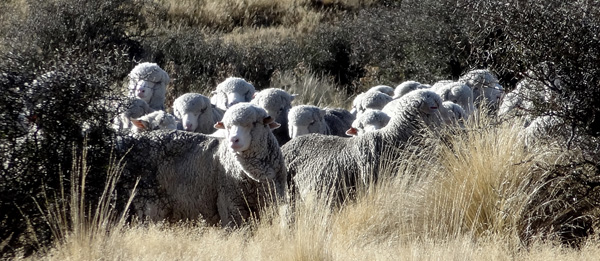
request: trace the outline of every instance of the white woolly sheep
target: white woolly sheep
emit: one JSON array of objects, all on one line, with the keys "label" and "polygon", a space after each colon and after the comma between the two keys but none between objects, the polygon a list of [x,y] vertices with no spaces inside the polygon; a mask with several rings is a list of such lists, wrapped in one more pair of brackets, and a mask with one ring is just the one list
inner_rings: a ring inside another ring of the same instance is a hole
[{"label": "white woolly sheep", "polygon": [[156,131],[139,133],[128,139],[124,149],[131,148],[127,155],[124,177],[141,177],[140,188],[133,205],[139,215],[155,221],[164,220],[173,221],[203,219],[210,225],[220,224],[224,227],[232,227],[241,225],[252,217],[259,218],[261,208],[277,204],[277,200],[285,200],[287,181],[285,165],[280,148],[271,130],[279,126],[261,107],[247,103],[240,103],[231,107],[225,113],[222,121],[215,124],[215,128],[225,130],[225,138],[217,138],[204,134],[180,131]]},{"label": "white woolly sheep", "polygon": [[296,94],[290,94],[282,89],[274,88],[268,88],[255,93],[254,97],[251,102],[263,108],[267,111],[268,115],[274,118],[276,122],[280,123],[282,127],[273,130],[273,132],[278,141],[280,146],[288,142],[291,138],[288,132],[288,113],[292,106],[292,102],[296,96]]},{"label": "white woolly sheep", "polygon": [[500,102],[504,93],[504,88],[499,83],[497,76],[487,69],[482,69],[478,70],[473,70],[468,72],[459,78],[459,82],[463,83],[471,87],[473,94],[473,102],[476,108],[480,108],[483,106],[493,111],[497,110]]},{"label": "white woolly sheep", "polygon": [[444,101],[441,106],[439,110],[442,122],[447,125],[457,125],[464,128],[464,121],[467,120],[467,115],[464,109],[459,105],[451,101]]},{"label": "white woolly sheep", "polygon": [[388,95],[392,97],[393,95],[394,97],[394,88],[390,86],[384,85],[376,85],[378,86],[371,87],[367,92],[377,91]]},{"label": "white woolly sheep", "polygon": [[452,80],[440,80],[436,82],[431,87],[431,89],[438,89],[445,85],[455,82]]},{"label": "white woolly sheep", "polygon": [[299,136],[311,133],[318,133],[326,135],[334,135],[343,137],[347,137],[346,132],[351,126],[354,117],[347,110],[341,109],[332,109],[328,108],[322,109],[316,106],[310,105],[299,105],[291,108],[288,117],[289,136],[293,139]]},{"label": "white woolly sheep", "polygon": [[[526,116],[525,123],[527,127],[531,119],[531,112],[535,110],[535,106],[544,104],[548,105],[555,101],[554,93],[550,88],[560,88],[560,78],[548,71],[549,69],[543,63],[541,75],[537,75],[531,70],[524,74],[525,77],[517,83],[516,88],[504,96],[498,110],[498,116],[508,118],[519,116]],[[539,80],[541,78],[544,80]]]},{"label": "white woolly sheep", "polygon": [[129,92],[128,97],[137,97],[147,102],[152,109],[157,110],[163,110],[165,109],[164,105],[166,97],[166,87],[170,80],[168,74],[155,63],[144,62],[146,63],[141,63],[134,67],[129,74],[129,87],[128,85]]},{"label": "white woolly sheep", "polygon": [[142,116],[136,119],[131,119],[132,124],[135,126],[134,132],[149,131],[163,129],[169,129],[173,130],[177,129],[177,120],[175,116],[164,111],[159,110]]},{"label": "white woolly sheep", "polygon": [[222,82],[217,85],[216,90],[212,92],[212,95],[210,99],[212,104],[213,104],[218,108],[224,111],[228,108],[237,103],[244,102],[250,102],[256,90],[254,86],[245,80],[241,78],[235,77],[229,77]]},{"label": "white woolly sheep", "polygon": [[179,119],[181,124],[178,128],[186,131],[203,133],[206,134],[210,134],[215,132],[214,124],[222,119],[224,112],[212,105],[209,98],[199,93],[187,93],[178,97],[173,103],[173,114]]},{"label": "white woolly sheep", "polygon": [[356,119],[361,113],[369,109],[381,110],[388,103],[394,99],[392,97],[384,93],[377,91],[367,91],[356,96],[353,102],[353,106],[350,112]]},{"label": "white woolly sheep", "polygon": [[376,181],[378,176],[380,160],[383,152],[392,149],[402,148],[414,138],[420,130],[437,120],[435,115],[442,104],[441,98],[431,90],[417,90],[391,102],[389,108],[394,108],[389,123],[381,129],[364,133],[363,135],[346,138],[317,134],[304,135],[293,139],[281,148],[287,165],[288,173],[292,179],[295,187],[294,193],[298,193],[301,199],[306,198],[313,191],[321,198],[327,198],[332,195],[333,204],[343,202],[359,184],[367,184],[371,181]]},{"label": "white woolly sheep", "polygon": [[565,125],[563,119],[557,116],[553,115],[542,115],[544,116],[539,116],[532,120],[527,127],[522,130],[519,134],[519,136],[523,141],[526,147],[529,147],[540,144],[549,143],[556,140],[560,135],[564,135],[568,133],[568,129]]},{"label": "white woolly sheep", "polygon": [[136,131],[132,121],[134,119],[138,118],[155,111],[148,105],[149,104],[140,98],[128,97],[125,101],[124,107],[126,108],[124,112],[119,114],[113,121],[113,125],[112,126],[115,131],[120,134],[124,134],[128,133],[132,131]]},{"label": "white woolly sheep", "polygon": [[382,128],[387,125],[391,117],[384,112],[379,110],[368,110],[363,113],[352,123],[352,127],[346,131],[346,134],[350,136],[356,136],[364,134],[366,132],[377,130]]},{"label": "white woolly sheep", "polygon": [[408,93],[415,90],[420,89],[426,88],[420,82],[414,81],[405,81],[400,84],[395,88],[393,97],[394,99],[399,98]]},{"label": "white woolly sheep", "polygon": [[460,82],[453,82],[442,85],[440,85],[434,89],[432,86],[432,90],[436,92],[441,97],[443,101],[451,101],[461,106],[464,110],[468,119],[474,112],[473,95],[472,89],[467,85]]}]

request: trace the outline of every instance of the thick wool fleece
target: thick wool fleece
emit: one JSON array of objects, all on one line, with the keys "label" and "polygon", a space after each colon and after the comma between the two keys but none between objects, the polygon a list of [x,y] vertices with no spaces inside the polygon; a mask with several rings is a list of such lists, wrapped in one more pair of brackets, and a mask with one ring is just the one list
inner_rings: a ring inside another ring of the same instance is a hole
[{"label": "thick wool fleece", "polygon": [[392,116],[388,125],[381,129],[363,134],[364,135],[347,138],[317,134],[304,135],[293,139],[281,148],[286,162],[294,193],[298,193],[301,199],[305,198],[312,192],[316,192],[318,197],[322,199],[332,195],[332,204],[343,202],[359,184],[367,184],[371,181],[377,180],[381,155],[387,150],[393,148],[403,147],[427,124],[431,124],[437,110],[442,103],[440,97],[432,91],[424,90],[416,90],[388,104]]},{"label": "thick wool fleece", "polygon": [[[212,95],[210,99],[212,104],[213,104],[218,108],[225,111],[231,106],[235,103],[244,102],[250,102],[256,90],[254,86],[242,78],[234,77],[229,77],[222,82],[217,85],[216,90],[212,92]],[[229,99],[229,94],[233,93],[238,94],[241,98],[241,100],[233,101]]]},{"label": "thick wool fleece", "polygon": [[273,88],[269,88],[257,92],[251,102],[265,109],[269,116],[273,117],[281,126],[279,128],[272,130],[280,146],[291,140],[288,132],[288,115],[289,111],[292,106],[291,104],[296,95],[292,95],[281,89]]},{"label": "thick wool fleece", "polygon": [[166,97],[166,87],[170,80],[168,74],[155,63],[144,62],[146,63],[141,63],[134,67],[129,74],[129,97],[136,97],[132,92],[137,82],[141,80],[152,82],[156,84],[154,88],[152,97],[148,103],[150,107],[156,110],[165,110],[164,105]]},{"label": "thick wool fleece", "polygon": [[183,115],[189,113],[193,113],[197,115],[197,127],[192,131],[207,134],[213,133],[217,130],[213,127],[215,123],[223,118],[223,111],[217,108],[212,105],[209,98],[198,93],[186,93],[177,98],[173,103],[173,112],[176,117],[181,120],[183,119]]},{"label": "thick wool fleece", "polygon": [[202,218],[209,224],[214,225],[220,223],[225,227],[241,225],[252,216],[259,217],[261,207],[269,206],[285,196],[287,175],[281,152],[274,136],[265,122],[266,112],[258,107],[234,106],[225,115],[223,121],[227,127],[231,124],[251,125],[251,144],[248,150],[236,153],[230,150],[227,139],[219,138],[197,133],[178,131],[158,131],[141,133],[128,140],[123,149],[132,148],[127,154],[126,177],[142,177],[140,192],[134,203],[138,214],[154,220],[166,220],[173,221]]}]

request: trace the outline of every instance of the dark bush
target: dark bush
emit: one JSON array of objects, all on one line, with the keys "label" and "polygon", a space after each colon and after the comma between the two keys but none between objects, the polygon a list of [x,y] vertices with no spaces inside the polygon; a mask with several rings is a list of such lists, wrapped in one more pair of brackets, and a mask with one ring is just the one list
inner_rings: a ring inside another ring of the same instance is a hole
[{"label": "dark bush", "polygon": [[0,235],[1,241],[0,256],[29,255],[38,248],[47,246],[53,239],[42,212],[47,207],[44,202],[59,194],[62,185],[69,194],[71,168],[73,161],[84,149],[88,151],[87,165],[89,169],[86,190],[91,205],[99,198],[106,181],[106,171],[112,151],[113,135],[110,124],[119,106],[114,106],[121,98],[118,91],[124,78],[133,66],[132,57],[140,52],[140,45],[132,36],[144,29],[141,17],[136,14],[137,1],[72,1],[30,2],[29,13],[24,17],[12,17],[4,40],[6,44],[0,54],[0,152],[2,160],[0,167]]}]

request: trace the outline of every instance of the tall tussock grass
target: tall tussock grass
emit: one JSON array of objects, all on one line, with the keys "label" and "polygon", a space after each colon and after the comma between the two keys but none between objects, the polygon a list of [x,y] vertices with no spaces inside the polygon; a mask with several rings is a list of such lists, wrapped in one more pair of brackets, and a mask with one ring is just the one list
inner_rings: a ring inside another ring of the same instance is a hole
[{"label": "tall tussock grass", "polygon": [[559,153],[547,148],[543,154],[539,149],[525,148],[519,136],[520,124],[509,122],[497,125],[484,118],[478,125],[472,124],[463,130],[443,130],[438,133],[428,133],[421,150],[388,149],[384,154],[378,180],[358,187],[355,198],[336,208],[312,196],[292,203],[292,210],[281,211],[280,206],[263,209],[260,220],[254,220],[241,228],[230,230],[207,226],[200,221],[174,223],[131,223],[112,227],[109,233],[100,233],[101,237],[90,236],[107,228],[103,222],[93,222],[99,228],[83,230],[88,236],[67,237],[46,255],[36,257],[48,260],[99,259],[177,260],[245,260],[249,259],[268,260],[431,260],[530,259],[559,259],[590,258],[600,253],[596,243],[585,244],[578,250],[564,248],[551,241],[537,241],[525,249],[518,235],[526,205],[535,191],[544,184],[531,171],[537,164],[555,159]]}]

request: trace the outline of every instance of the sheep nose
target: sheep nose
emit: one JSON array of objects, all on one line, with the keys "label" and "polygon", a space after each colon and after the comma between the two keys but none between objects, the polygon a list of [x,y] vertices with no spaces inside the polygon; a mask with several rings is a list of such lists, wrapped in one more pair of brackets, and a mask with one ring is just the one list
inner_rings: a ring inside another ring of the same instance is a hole
[{"label": "sheep nose", "polygon": [[234,144],[239,142],[239,138],[234,136],[235,137],[231,137],[230,140],[230,142],[234,143]]}]

